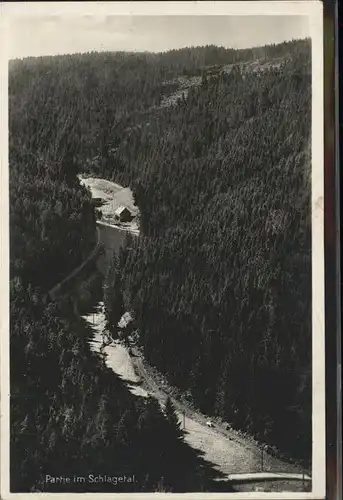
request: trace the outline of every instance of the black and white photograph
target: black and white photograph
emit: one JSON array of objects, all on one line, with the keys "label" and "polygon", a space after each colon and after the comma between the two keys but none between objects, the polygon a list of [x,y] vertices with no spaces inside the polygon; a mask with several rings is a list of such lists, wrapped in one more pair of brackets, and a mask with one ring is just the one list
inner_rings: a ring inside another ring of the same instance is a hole
[{"label": "black and white photograph", "polygon": [[306,2],[65,2],[9,5],[5,25],[8,118],[1,176],[2,235],[1,262],[7,282],[1,294],[1,491],[3,499],[47,493],[68,497],[74,493],[111,494],[190,494],[233,499],[238,492],[265,498],[312,498],[325,494],[323,188],[322,12],[320,2]]}]

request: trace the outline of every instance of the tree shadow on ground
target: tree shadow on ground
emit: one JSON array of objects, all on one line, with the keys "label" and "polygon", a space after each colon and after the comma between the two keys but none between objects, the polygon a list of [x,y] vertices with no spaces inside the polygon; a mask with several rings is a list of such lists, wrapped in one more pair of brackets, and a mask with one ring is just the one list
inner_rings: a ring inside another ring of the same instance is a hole
[{"label": "tree shadow on ground", "polygon": [[175,489],[172,491],[179,492],[234,492],[231,482],[227,480],[226,476],[222,472],[215,468],[215,464],[205,459],[203,451],[191,447],[186,443],[182,441],[180,448],[181,451],[179,460],[183,463],[180,464],[183,470],[187,472],[189,479],[182,484],[180,489]]}]

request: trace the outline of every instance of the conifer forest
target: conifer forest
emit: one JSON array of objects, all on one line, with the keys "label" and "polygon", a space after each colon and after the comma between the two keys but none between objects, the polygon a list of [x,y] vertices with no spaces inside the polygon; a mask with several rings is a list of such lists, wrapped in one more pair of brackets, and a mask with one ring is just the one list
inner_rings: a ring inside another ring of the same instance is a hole
[{"label": "conifer forest", "polygon": [[[116,484],[115,492],[173,492],[210,491],[213,486],[214,469],[188,442],[173,399],[168,397],[163,408],[153,396],[145,398],[131,393],[124,380],[107,366],[105,356],[91,350],[92,331],[81,313],[102,298],[108,328],[113,338],[118,338],[118,323],[125,312],[131,313],[134,344],[147,366],[159,373],[191,407],[214,421],[219,420],[310,470],[312,449],[311,191],[311,41],[306,39],[237,51],[211,45],[173,50],[161,53],[100,52],[10,60],[9,68],[10,286],[10,475],[12,492],[56,492],[113,491],[113,484],[99,483],[53,485],[43,479],[47,476],[135,475],[135,482]],[[102,215],[92,202],[91,192],[79,181],[79,174],[105,179],[131,189],[139,214],[139,236],[127,235],[103,276],[95,266],[83,271],[85,303],[76,305],[71,292],[52,300],[48,292],[85,260],[97,243],[97,222]]]}]

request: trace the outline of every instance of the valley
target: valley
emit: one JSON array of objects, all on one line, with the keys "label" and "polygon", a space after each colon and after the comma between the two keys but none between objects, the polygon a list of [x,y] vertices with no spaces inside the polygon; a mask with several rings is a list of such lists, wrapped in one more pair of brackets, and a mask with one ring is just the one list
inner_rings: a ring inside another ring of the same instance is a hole
[{"label": "valley", "polygon": [[11,61],[9,75],[10,240],[11,487],[14,492],[113,492],[113,484],[55,485],[43,481],[46,476],[67,476],[69,469],[82,476],[88,471],[109,476],[129,472],[139,479],[132,485],[117,485],[116,492],[158,492],[307,491],[311,489],[312,424],[311,177],[311,44],[309,38],[245,49],[234,49],[210,45],[182,48],[159,53],[91,52]]}]

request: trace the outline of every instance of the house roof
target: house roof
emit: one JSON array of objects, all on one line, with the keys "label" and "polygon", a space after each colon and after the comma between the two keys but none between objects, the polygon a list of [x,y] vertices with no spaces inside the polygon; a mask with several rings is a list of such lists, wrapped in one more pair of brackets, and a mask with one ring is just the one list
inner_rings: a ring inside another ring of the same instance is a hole
[{"label": "house roof", "polygon": [[119,206],[115,211],[116,216],[117,215],[121,215],[121,214],[126,211],[130,213],[132,212],[128,209],[129,208],[123,206]]}]

